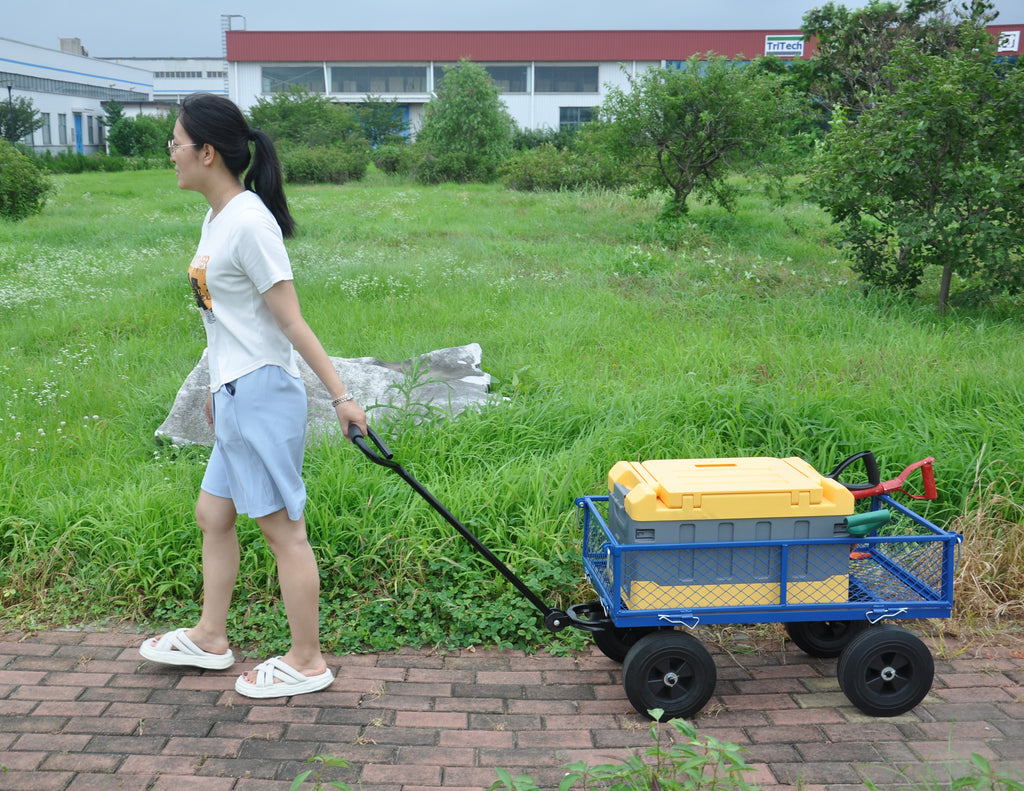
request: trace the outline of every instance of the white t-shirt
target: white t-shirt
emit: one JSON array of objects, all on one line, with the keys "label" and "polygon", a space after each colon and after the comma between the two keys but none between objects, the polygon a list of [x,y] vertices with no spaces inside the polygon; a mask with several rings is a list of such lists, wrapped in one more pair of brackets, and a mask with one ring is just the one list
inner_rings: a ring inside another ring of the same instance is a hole
[{"label": "white t-shirt", "polygon": [[246,190],[233,198],[212,221],[208,212],[204,221],[197,251],[189,269],[189,278],[197,304],[203,316],[207,337],[211,392],[216,392],[223,385],[266,365],[278,365],[294,377],[300,376],[295,353],[261,295],[279,281],[293,279],[290,262],[277,221],[254,192]]}]

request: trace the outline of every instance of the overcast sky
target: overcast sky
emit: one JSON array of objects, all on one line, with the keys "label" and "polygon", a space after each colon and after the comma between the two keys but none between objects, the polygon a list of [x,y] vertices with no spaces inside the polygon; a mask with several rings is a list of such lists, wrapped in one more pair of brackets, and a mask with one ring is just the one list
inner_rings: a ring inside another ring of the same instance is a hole
[{"label": "overcast sky", "polygon": [[[233,26],[253,30],[464,30],[623,29],[798,29],[805,11],[816,4],[815,0],[580,0],[523,0],[492,4],[482,0],[292,0],[228,0],[227,6],[207,0],[111,0],[83,5],[81,0],[45,0],[38,5],[27,0],[5,0],[0,16],[0,37],[58,50],[60,37],[77,37],[92,57],[217,57],[221,55],[221,14],[238,14],[245,20],[233,19]],[[1024,0],[998,0],[999,23],[1024,24]],[[865,5],[865,0],[838,0],[849,8]]]}]

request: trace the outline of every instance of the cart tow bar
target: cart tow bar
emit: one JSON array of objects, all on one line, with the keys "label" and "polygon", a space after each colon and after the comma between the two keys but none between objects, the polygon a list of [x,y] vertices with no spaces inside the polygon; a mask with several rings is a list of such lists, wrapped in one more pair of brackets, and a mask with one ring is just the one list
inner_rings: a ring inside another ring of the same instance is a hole
[{"label": "cart tow bar", "polygon": [[573,623],[573,619],[563,611],[548,606],[512,571],[496,556],[467,528],[446,509],[436,498],[405,469],[393,459],[393,454],[372,428],[368,427],[367,435],[376,447],[371,447],[360,429],[354,424],[349,424],[348,431],[349,438],[373,463],[392,470],[404,480],[443,518],[464,538],[542,614],[546,628],[553,632],[559,632]]}]

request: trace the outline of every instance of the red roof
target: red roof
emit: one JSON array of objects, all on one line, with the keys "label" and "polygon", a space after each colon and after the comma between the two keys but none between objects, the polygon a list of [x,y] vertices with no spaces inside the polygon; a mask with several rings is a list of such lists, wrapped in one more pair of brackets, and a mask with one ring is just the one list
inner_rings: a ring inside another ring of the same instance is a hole
[{"label": "red roof", "polygon": [[[226,32],[227,60],[234,62],[453,62],[465,58],[478,62],[583,62],[684,60],[697,53],[714,52],[732,58],[741,55],[751,58],[765,53],[765,38],[769,35],[787,36],[800,35],[800,30],[647,31],[641,30],[537,31],[252,31],[234,30]],[[995,24],[987,28],[995,37],[1006,31],[1022,28],[1019,24]],[[813,41],[804,47],[803,58],[812,57],[816,47]],[[1022,48],[1017,35],[1017,53]]]},{"label": "red roof", "polygon": [[[684,60],[696,53],[714,52],[731,57],[742,54],[750,58],[764,53],[765,35],[799,35],[799,30],[743,31],[334,31],[235,31],[226,32],[227,60],[234,62],[298,62],[321,61],[350,62],[453,62],[465,58],[479,62],[581,62]],[[811,55],[812,47],[805,48],[805,58]]]}]

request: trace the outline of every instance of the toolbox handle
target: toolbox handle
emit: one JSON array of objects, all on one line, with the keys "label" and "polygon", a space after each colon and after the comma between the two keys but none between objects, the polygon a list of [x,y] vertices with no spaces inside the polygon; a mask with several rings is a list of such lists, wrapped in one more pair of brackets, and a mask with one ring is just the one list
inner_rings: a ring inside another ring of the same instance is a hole
[{"label": "toolbox handle", "polygon": [[[874,488],[881,482],[880,471],[876,460],[871,450],[865,450],[852,455],[839,463],[826,477],[833,479],[842,484],[850,491],[860,491]],[[869,482],[865,484],[848,484],[839,480],[839,474],[859,460],[863,460]]]}]

